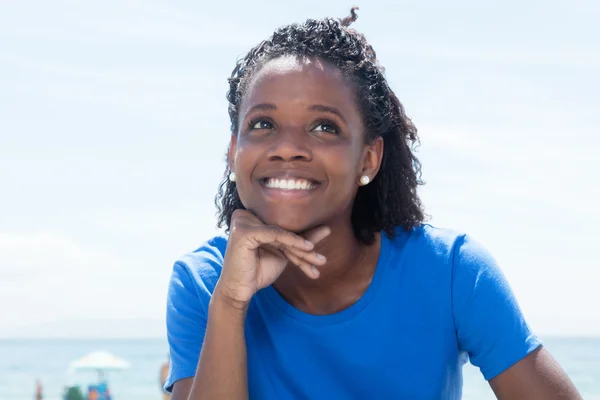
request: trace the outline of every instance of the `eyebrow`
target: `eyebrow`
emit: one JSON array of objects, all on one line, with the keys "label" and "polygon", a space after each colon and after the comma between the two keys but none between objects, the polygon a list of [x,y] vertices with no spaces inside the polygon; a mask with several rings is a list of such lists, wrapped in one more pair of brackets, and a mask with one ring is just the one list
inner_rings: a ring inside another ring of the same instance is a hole
[{"label": "eyebrow", "polygon": [[275,105],[271,103],[261,103],[253,106],[245,113],[249,114],[251,112],[258,110],[275,110],[277,109],[276,105]]},{"label": "eyebrow", "polygon": [[[337,108],[330,106],[319,104],[315,104],[307,107],[308,110],[313,111],[325,112],[333,114],[337,116],[345,123],[348,123],[342,114]],[[254,111],[261,110],[277,110],[277,105],[270,103],[261,103],[255,105],[248,109],[247,114],[248,114]]]},{"label": "eyebrow", "polygon": [[333,114],[337,116],[345,123],[347,123],[346,120],[342,114],[337,108],[320,104],[316,104],[308,107],[308,109],[312,111],[316,111],[325,112]]}]

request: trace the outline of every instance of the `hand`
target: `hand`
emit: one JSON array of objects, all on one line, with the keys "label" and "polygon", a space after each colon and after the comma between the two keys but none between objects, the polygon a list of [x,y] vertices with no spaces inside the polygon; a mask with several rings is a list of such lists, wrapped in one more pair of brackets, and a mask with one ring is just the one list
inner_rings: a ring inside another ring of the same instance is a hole
[{"label": "hand", "polygon": [[315,279],[319,277],[319,270],[315,267],[324,265],[326,261],[325,257],[316,253],[313,246],[330,234],[330,228],[323,226],[317,227],[305,233],[303,237],[295,234],[275,225],[265,225],[257,217],[247,210],[236,210],[232,216],[230,233],[225,255],[222,273],[216,289],[227,300],[243,307],[248,305],[252,297],[257,291],[270,285],[278,278],[290,262],[299,268],[309,277]]}]

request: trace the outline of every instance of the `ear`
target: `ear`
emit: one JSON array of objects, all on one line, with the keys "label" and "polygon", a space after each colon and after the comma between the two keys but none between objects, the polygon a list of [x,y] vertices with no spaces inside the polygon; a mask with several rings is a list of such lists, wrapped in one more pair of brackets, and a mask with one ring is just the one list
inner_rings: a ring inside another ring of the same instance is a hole
[{"label": "ear", "polygon": [[228,150],[228,163],[229,169],[230,171],[234,171],[235,167],[235,157],[237,150],[236,151],[237,142],[237,138],[235,134],[231,134],[230,142]]},{"label": "ear", "polygon": [[383,152],[384,144],[383,138],[379,136],[375,139],[373,143],[368,145],[364,150],[360,173],[359,178],[364,175],[368,176],[371,181],[375,178],[380,168],[383,156]]}]

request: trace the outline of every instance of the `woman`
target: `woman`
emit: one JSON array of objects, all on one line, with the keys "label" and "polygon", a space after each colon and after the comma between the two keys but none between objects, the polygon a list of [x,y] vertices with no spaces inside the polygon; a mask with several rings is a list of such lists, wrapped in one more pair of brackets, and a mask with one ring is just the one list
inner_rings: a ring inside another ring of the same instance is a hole
[{"label": "woman", "polygon": [[576,389],[529,328],[505,279],[489,253],[469,236],[426,225],[417,192],[421,167],[411,148],[418,139],[416,130],[388,85],[373,50],[364,37],[347,27],[357,17],[353,8],[351,18],[312,20],[278,29],[271,38],[252,49],[233,69],[228,95],[231,132],[227,171],[219,193],[220,225],[227,228],[229,235],[216,237],[175,263],[169,289],[167,321],[172,366],[166,386],[174,399],[460,399],[462,388],[462,367],[468,356],[489,382],[499,399],[579,399]]}]

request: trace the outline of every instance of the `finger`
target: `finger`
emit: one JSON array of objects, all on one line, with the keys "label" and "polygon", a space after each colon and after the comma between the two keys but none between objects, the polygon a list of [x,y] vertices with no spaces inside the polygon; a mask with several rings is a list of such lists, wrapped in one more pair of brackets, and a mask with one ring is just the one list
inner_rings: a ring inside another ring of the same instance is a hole
[{"label": "finger", "polygon": [[290,261],[284,253],[279,247],[271,245],[262,245],[258,250],[260,254],[261,251],[265,251],[273,255],[278,257],[282,260],[283,266],[284,268],[286,264],[290,262]]},{"label": "finger", "polygon": [[309,251],[309,252],[294,248],[282,246],[280,249],[288,252],[292,254],[301,260],[305,261],[311,265],[321,266],[326,264],[327,260],[325,256],[318,253],[314,251]]},{"label": "finger", "polygon": [[309,278],[314,279],[318,278],[320,274],[316,267],[305,260],[297,256],[290,251],[286,249],[282,250],[285,255],[291,262],[299,267]]},{"label": "finger", "polygon": [[311,229],[305,232],[302,236],[306,239],[315,244],[319,243],[322,240],[330,234],[331,232],[330,228],[324,225],[322,225]]},{"label": "finger", "polygon": [[262,226],[246,227],[244,235],[248,241],[249,248],[253,250],[265,244],[275,245],[280,244],[286,247],[294,248],[306,251],[310,251],[314,248],[314,244],[308,240],[291,232],[287,231],[280,227],[275,225],[269,225],[267,226]]},{"label": "finger", "polygon": [[261,248],[267,246],[271,247],[280,251],[281,252],[285,251],[289,252],[298,258],[307,262],[311,265],[315,265],[320,266],[324,265],[327,261],[325,256],[314,251],[307,251],[300,249],[292,247],[287,246],[283,244],[275,242],[275,243],[261,246]]},{"label": "finger", "polygon": [[291,248],[286,248],[285,246],[276,244],[274,245],[264,245],[259,248],[267,251],[281,256],[297,266],[306,274],[311,278],[315,278],[319,276],[319,271],[308,261],[301,256],[294,254],[293,251],[299,252],[299,250]]}]

